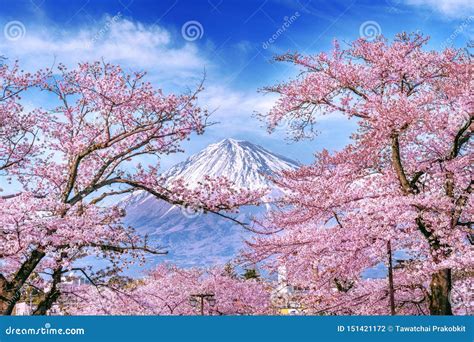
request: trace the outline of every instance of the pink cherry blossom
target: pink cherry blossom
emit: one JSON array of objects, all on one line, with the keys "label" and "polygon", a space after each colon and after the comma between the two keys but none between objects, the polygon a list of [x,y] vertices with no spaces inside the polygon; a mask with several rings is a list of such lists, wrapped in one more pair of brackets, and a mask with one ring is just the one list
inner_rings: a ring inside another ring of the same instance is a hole
[{"label": "pink cherry blossom", "polygon": [[[266,314],[271,313],[270,286],[262,280],[250,279],[246,280],[234,275],[227,274],[222,268],[202,269],[197,268],[183,269],[170,265],[160,265],[144,279],[127,282],[121,286],[113,285],[102,287],[97,284],[87,285],[78,290],[74,290],[72,295],[67,296],[63,299],[66,312],[73,314],[101,315],[105,314],[126,315],[132,314],[151,315],[225,315]],[[191,297],[205,293],[211,297],[213,301],[203,300],[204,307],[201,312],[200,299],[192,306]]]},{"label": "pink cherry blossom", "polygon": [[[40,291],[40,302],[35,309],[35,314],[45,314],[60,297],[63,276],[77,267],[76,261],[86,256],[101,257],[109,263],[109,268],[96,273],[106,278],[118,273],[133,262],[144,262],[145,253],[161,254],[166,252],[150,244],[148,239],[137,234],[132,227],[122,225],[123,209],[117,205],[103,206],[103,200],[142,189],[159,198],[172,204],[190,206],[216,215],[227,216],[223,211],[234,211],[241,205],[256,203],[264,192],[236,188],[226,179],[203,179],[199,186],[190,188],[180,180],[168,186],[159,173],[159,157],[181,151],[181,143],[193,134],[202,134],[207,125],[208,112],[196,105],[197,96],[204,88],[199,84],[195,92],[181,95],[167,94],[146,81],[144,72],[128,74],[118,66],[100,62],[79,64],[76,69],[70,70],[60,64],[57,70],[30,75],[21,73],[17,66],[0,68],[0,83],[3,93],[0,103],[0,167],[9,177],[13,177],[23,186],[21,191],[3,196],[0,200],[0,216],[2,220],[2,234],[0,238],[0,286],[1,292],[0,309],[3,314],[11,314],[26,285],[33,286]],[[47,108],[38,105],[31,113],[25,113],[19,94],[33,88],[52,98]],[[141,164],[145,159],[148,165]]]},{"label": "pink cherry blossom", "polygon": [[[289,122],[294,139],[299,139],[310,135],[321,116],[342,113],[349,119],[356,119],[359,129],[353,134],[351,144],[333,153],[326,150],[317,153],[314,164],[283,173],[274,181],[283,189],[284,195],[264,223],[270,231],[283,230],[277,234],[260,236],[249,242],[254,251],[247,256],[257,262],[276,255],[269,263],[275,267],[280,264],[286,265],[290,283],[305,290],[302,301],[314,313],[389,314],[391,306],[396,314],[452,314],[450,294],[459,283],[459,291],[466,291],[465,279],[457,283],[451,280],[474,266],[472,223],[473,212],[472,181],[473,146],[472,141],[473,116],[473,65],[470,56],[462,50],[448,49],[440,52],[427,49],[428,38],[418,35],[400,34],[392,43],[382,38],[370,42],[360,38],[344,50],[336,43],[332,53],[307,56],[296,54],[282,55],[278,60],[292,63],[303,72],[295,79],[270,87],[266,91],[278,94],[279,98],[269,113],[263,115],[271,132],[282,120]],[[386,279],[365,279],[365,270],[385,264],[388,268],[389,253],[393,258],[393,285]],[[464,303],[472,314],[473,307],[471,303]]]}]

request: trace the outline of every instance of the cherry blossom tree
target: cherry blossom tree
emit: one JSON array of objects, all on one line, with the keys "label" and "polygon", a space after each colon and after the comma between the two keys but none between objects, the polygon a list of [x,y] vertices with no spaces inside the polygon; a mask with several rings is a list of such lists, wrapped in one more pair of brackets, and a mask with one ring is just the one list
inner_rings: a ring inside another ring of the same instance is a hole
[{"label": "cherry blossom tree", "polygon": [[[84,268],[78,269],[75,261],[88,255],[96,255],[112,263],[111,270],[101,272],[106,277],[116,273],[130,262],[146,253],[162,254],[166,252],[149,245],[146,237],[142,237],[120,223],[124,213],[120,206],[101,205],[105,199],[139,190],[145,190],[160,199],[176,205],[183,205],[224,216],[222,211],[233,210],[239,206],[256,202],[262,193],[236,189],[225,179],[204,179],[199,187],[191,189],[179,181],[168,185],[158,172],[160,156],[181,151],[180,143],[194,134],[202,134],[207,124],[208,113],[196,105],[197,95],[203,88],[200,84],[194,93],[179,95],[168,95],[145,80],[145,73],[127,74],[118,66],[101,62],[80,64],[76,69],[69,70],[63,65],[46,77],[33,77],[37,91],[45,93],[52,105],[35,107],[35,120],[24,127],[24,131],[39,137],[34,141],[25,139],[22,132],[14,132],[13,136],[20,136],[24,143],[2,148],[0,158],[8,168],[8,175],[18,180],[23,190],[1,199],[0,210],[2,221],[0,278],[2,282],[0,296],[0,309],[3,314],[11,314],[26,283],[40,290],[41,298],[35,310],[35,314],[45,314],[61,294],[61,282],[64,275],[74,269],[87,275]],[[4,127],[15,127],[17,118],[24,116],[22,107],[17,104],[19,98],[12,89],[24,89],[27,85],[27,78],[14,79],[7,69],[2,69],[1,77],[6,96],[0,108]],[[28,162],[23,162],[27,154]]]},{"label": "cherry blossom tree", "polygon": [[[66,289],[62,305],[65,312],[78,315],[102,315],[106,314],[133,315],[196,315],[200,314],[211,315],[246,315],[271,313],[270,292],[270,286],[266,282],[253,279],[249,280],[230,275],[221,268],[203,269],[195,268],[183,269],[170,265],[160,265],[143,279],[126,282],[120,285],[111,286],[93,282],[91,285],[82,286],[81,290],[75,290],[68,294]],[[207,294],[212,301],[204,300],[201,304],[198,299],[193,307],[190,299],[203,294]]]},{"label": "cherry blossom tree", "polygon": [[39,71],[35,75],[21,71],[17,62],[10,66],[5,62],[0,64],[0,171],[1,171],[26,161],[26,159],[34,153],[34,144],[36,139],[38,128],[36,127],[37,121],[37,116],[35,112],[26,112],[20,102],[22,93],[29,88],[40,82],[47,76],[47,71]]},{"label": "cherry blossom tree", "polygon": [[[271,132],[281,121],[289,122],[293,138],[298,140],[313,135],[315,125],[322,116],[339,114],[350,120],[356,120],[358,129],[349,145],[337,152],[320,151],[312,165],[302,167],[295,171],[285,171],[275,181],[285,194],[264,224],[271,230],[282,229],[280,233],[256,238],[251,244],[255,251],[251,256],[257,261],[276,255],[279,262],[287,266],[289,280],[306,291],[306,306],[315,312],[380,314],[397,313],[445,315],[452,314],[451,294],[454,274],[473,268],[472,195],[473,129],[473,64],[469,54],[452,48],[436,51],[427,49],[428,37],[402,33],[392,43],[382,37],[370,42],[360,38],[343,49],[337,41],[332,52],[313,55],[285,54],[276,60],[294,64],[302,70],[298,77],[287,82],[266,88],[266,92],[279,94],[279,99],[269,113],[263,115]],[[389,279],[382,280],[367,279],[366,270],[385,264],[389,272]],[[466,291],[466,286],[459,286],[459,291]]]},{"label": "cherry blossom tree", "polygon": [[[48,71],[39,71],[35,75],[21,71],[17,61],[10,66],[6,58],[0,57],[0,176],[5,177],[10,181],[8,171],[15,167],[25,167],[38,150],[35,144],[39,130],[37,126],[39,116],[37,111],[26,112],[21,102],[21,95],[28,89],[38,84],[48,76]],[[7,222],[9,218],[5,217],[1,219],[2,229],[0,252],[0,261],[3,267],[9,267],[7,259],[20,252],[12,241],[12,236]],[[11,203],[6,200],[16,196],[9,194],[0,197],[0,212],[12,215]],[[10,285],[4,275],[0,273],[0,289],[7,289]],[[17,226],[22,224],[21,213],[18,217],[14,215]],[[2,302],[9,301],[6,296],[0,297]],[[3,302],[0,306],[3,312]],[[5,191],[0,188],[0,192]]]}]

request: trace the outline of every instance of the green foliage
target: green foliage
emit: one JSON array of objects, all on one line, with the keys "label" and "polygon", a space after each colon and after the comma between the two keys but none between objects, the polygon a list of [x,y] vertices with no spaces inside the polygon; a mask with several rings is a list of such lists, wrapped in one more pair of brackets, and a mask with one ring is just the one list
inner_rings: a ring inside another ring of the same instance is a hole
[{"label": "green foliage", "polygon": [[243,278],[247,280],[252,279],[258,279],[261,277],[256,269],[246,269],[243,275]]}]

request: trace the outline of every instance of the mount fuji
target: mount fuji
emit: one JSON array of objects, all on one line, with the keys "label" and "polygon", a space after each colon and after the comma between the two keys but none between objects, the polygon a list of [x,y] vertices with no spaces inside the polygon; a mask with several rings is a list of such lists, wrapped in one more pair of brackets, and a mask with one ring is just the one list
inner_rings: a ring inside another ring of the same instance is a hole
[{"label": "mount fuji", "polygon": [[[147,235],[156,243],[169,251],[167,256],[152,257],[153,261],[147,264],[153,265],[160,262],[170,262],[184,267],[197,266],[210,266],[227,262],[237,255],[244,244],[244,240],[250,233],[229,220],[212,214],[190,213],[180,207],[171,205],[144,192],[137,192],[127,198],[122,200],[120,205],[126,210],[125,223],[135,228],[140,234]],[[234,183],[236,187],[253,189],[268,188],[278,191],[268,177],[284,170],[296,169],[298,163],[280,155],[271,152],[262,147],[246,141],[231,139],[225,139],[206,148],[166,171],[163,175],[168,182],[181,178],[191,187],[196,186],[206,175],[212,177],[224,176]],[[244,207],[237,215],[237,219],[243,220],[247,217],[262,214],[267,209],[260,207]]]}]

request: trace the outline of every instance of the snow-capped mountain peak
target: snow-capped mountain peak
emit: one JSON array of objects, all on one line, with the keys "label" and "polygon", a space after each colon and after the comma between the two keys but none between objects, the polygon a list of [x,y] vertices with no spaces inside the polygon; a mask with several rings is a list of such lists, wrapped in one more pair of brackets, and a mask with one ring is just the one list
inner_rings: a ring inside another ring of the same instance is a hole
[{"label": "snow-capped mountain peak", "polygon": [[196,186],[205,176],[216,177],[226,177],[238,187],[254,189],[271,187],[271,182],[267,177],[283,170],[293,169],[297,167],[297,163],[285,157],[273,153],[258,145],[245,141],[228,138],[216,143],[210,145],[198,153],[190,157],[185,161],[176,165],[163,174],[164,177],[170,181],[182,178],[191,187]]},{"label": "snow-capped mountain peak", "polygon": [[[222,264],[235,257],[244,244],[244,240],[250,233],[242,229],[233,222],[216,215],[203,215],[199,212],[189,212],[184,208],[170,204],[142,191],[138,191],[124,199],[120,203],[126,211],[124,223],[133,227],[142,234],[146,234],[160,246],[165,246],[170,253],[166,256],[152,261],[151,265],[161,262],[165,260],[182,266],[211,265]],[[231,139],[226,139],[210,145],[201,151],[166,171],[163,175],[168,182],[181,178],[190,187],[197,185],[205,176],[216,177],[223,176],[233,182],[235,187],[255,189],[264,188],[271,188],[270,193],[266,196],[278,195],[280,190],[273,185],[269,177],[283,170],[293,169],[298,166],[296,162],[268,151],[262,147],[246,141]],[[248,206],[241,209],[236,218],[247,222],[252,217],[264,214],[266,210],[266,206]]]}]

